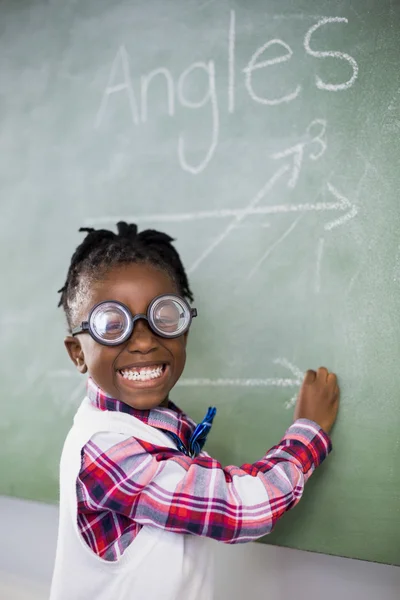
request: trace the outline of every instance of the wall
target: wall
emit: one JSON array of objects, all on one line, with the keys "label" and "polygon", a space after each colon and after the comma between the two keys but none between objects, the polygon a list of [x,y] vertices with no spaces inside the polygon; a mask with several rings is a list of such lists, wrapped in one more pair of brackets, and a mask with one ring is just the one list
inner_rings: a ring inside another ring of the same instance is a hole
[{"label": "wall", "polygon": [[[216,600],[264,600],[270,598],[276,600],[288,600],[294,597],[298,600],[322,597],[326,600],[400,600],[400,568],[308,553],[258,544],[250,544],[231,547],[215,543],[217,572],[216,583]],[[48,596],[57,532],[57,509],[53,506],[0,497],[0,600],[45,600]]]}]

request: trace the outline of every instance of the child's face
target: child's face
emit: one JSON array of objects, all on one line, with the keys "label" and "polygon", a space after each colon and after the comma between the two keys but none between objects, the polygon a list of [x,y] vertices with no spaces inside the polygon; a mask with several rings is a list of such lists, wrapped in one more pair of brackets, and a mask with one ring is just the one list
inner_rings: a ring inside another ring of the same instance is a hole
[{"label": "child's face", "polygon": [[[167,339],[157,336],[149,327],[145,320],[141,319],[135,323],[132,335],[127,341],[117,346],[105,346],[98,343],[87,333],[80,334],[75,337],[69,336],[65,339],[65,344],[71,359],[82,374],[88,372],[100,388],[109,395],[137,409],[143,410],[153,408],[166,402],[169,392],[181,375],[185,365],[187,333],[175,339]],[[88,319],[89,312],[94,305],[102,301],[113,300],[125,304],[133,315],[140,313],[146,314],[149,304],[156,296],[180,292],[168,274],[150,265],[138,264],[127,264],[112,269],[99,281],[92,284],[82,304],[76,325]],[[160,377],[143,381],[130,380],[122,376],[121,370],[146,366],[150,367],[163,365],[163,371]]]}]

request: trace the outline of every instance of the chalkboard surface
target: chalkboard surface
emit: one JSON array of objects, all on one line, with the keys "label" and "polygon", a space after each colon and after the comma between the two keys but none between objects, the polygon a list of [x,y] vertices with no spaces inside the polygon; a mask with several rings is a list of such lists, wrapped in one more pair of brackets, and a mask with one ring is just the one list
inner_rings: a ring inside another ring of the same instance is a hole
[{"label": "chalkboard surface", "polygon": [[0,387],[2,395],[0,493],[46,501],[57,501],[58,456],[73,414],[84,393],[84,382],[69,363],[62,343],[65,327],[56,292],[63,283],[71,253],[82,237],[76,230],[83,225],[113,227],[120,218],[173,234],[189,272],[199,314],[191,331],[188,367],[172,398],[198,420],[211,403],[219,409],[207,449],[226,465],[255,461],[278,440],[292,420],[292,406],[304,371],[322,364],[339,373],[342,395],[340,416],[333,435],[334,453],[310,481],[300,505],[283,519],[265,542],[400,565],[400,340],[399,157],[400,111],[399,44],[400,4],[387,0],[344,0],[339,2],[294,0],[249,1],[141,0],[1,1],[0,42],[1,335],[2,351]]}]

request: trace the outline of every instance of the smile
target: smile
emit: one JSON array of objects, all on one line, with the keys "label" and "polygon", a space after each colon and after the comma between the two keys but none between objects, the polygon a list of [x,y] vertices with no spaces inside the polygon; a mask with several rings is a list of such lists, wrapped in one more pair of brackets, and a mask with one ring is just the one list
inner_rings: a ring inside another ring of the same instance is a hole
[{"label": "smile", "polygon": [[144,366],[130,366],[117,371],[120,383],[131,388],[149,388],[162,386],[167,378],[171,367],[166,363],[152,364],[154,365],[149,364]]},{"label": "smile", "polygon": [[123,378],[133,381],[147,381],[156,379],[160,378],[163,374],[166,365],[156,365],[152,366],[148,366],[140,368],[130,368],[119,371]]}]

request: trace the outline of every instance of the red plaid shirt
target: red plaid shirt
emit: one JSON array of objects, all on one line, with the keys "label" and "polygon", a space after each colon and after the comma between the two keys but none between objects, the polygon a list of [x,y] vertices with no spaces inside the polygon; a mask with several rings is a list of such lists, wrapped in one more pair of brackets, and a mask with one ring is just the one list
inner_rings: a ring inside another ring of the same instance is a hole
[{"label": "red plaid shirt", "polygon": [[[81,470],[77,481],[78,521],[80,532],[89,547],[99,556],[110,561],[117,560],[134,539],[143,525],[150,525],[177,533],[205,536],[227,543],[245,542],[259,538],[271,532],[277,520],[300,500],[306,481],[331,450],[331,440],[314,422],[299,419],[288,430],[278,445],[268,451],[265,456],[253,464],[245,464],[240,467],[231,466],[224,468],[204,451],[194,458],[190,458],[178,450],[156,446],[142,440],[110,432],[97,433],[83,448]],[[87,396],[99,410],[120,411],[130,414],[151,426],[178,435],[185,447],[196,425],[170,401],[168,408],[161,407],[148,411],[138,411],[119,401],[107,396],[89,378]]]}]

